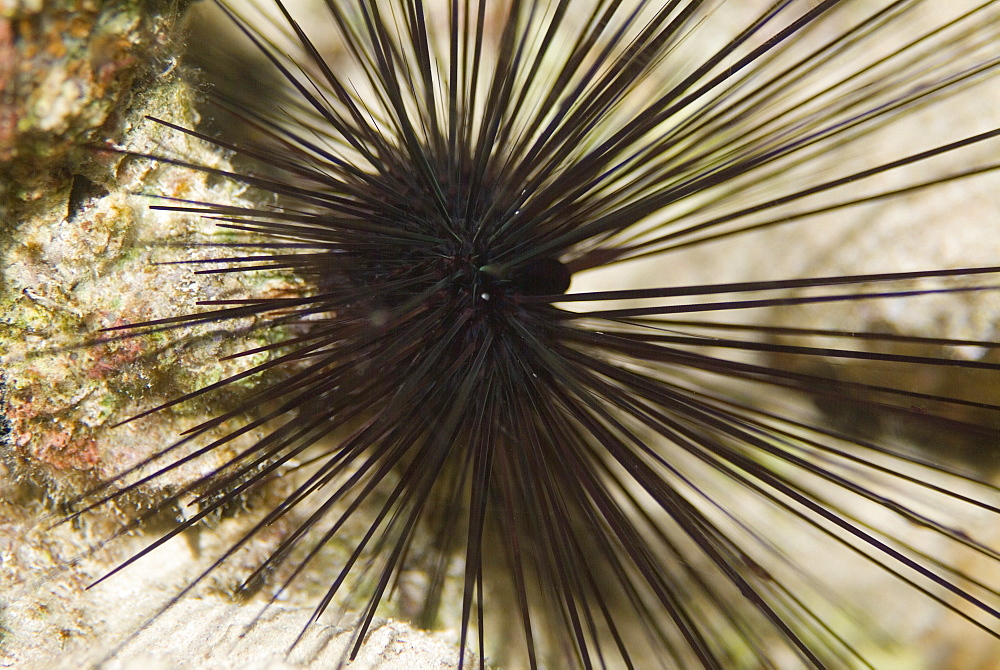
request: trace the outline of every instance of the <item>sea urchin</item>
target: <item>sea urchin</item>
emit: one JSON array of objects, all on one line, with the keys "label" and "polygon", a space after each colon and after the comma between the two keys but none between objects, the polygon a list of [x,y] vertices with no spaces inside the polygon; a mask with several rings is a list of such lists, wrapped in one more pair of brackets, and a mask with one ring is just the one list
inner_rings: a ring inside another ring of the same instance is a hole
[{"label": "sea urchin", "polygon": [[[161,504],[194,498],[192,513],[140,557],[277,475],[298,477],[294,490],[209,567],[205,576],[279,518],[301,514],[278,547],[245,578],[243,590],[267,589],[274,598],[294,584],[350,520],[361,517],[365,528],[315,607],[314,621],[343,593],[360,611],[355,654],[377,610],[414,560],[426,571],[418,623],[432,626],[452,592],[462,650],[477,629],[479,657],[535,667],[744,667],[864,665],[864,618],[837,597],[824,569],[796,559],[795,533],[859,568],[880,570],[997,638],[1000,595],[936,547],[943,543],[996,562],[1000,556],[949,521],[981,510],[997,514],[998,491],[965,466],[912,446],[915,434],[938,447],[967,437],[994,449],[997,405],[976,394],[1000,373],[1000,364],[961,352],[995,344],[934,334],[878,331],[857,323],[817,327],[808,310],[979,294],[994,287],[997,267],[967,267],[706,282],[685,258],[735,239],[764,267],[771,263],[755,235],[795,235],[846,211],[901,198],[1000,168],[977,158],[976,148],[1000,136],[996,128],[928,144],[915,134],[891,150],[870,150],[879,133],[986,79],[1000,63],[997,2],[964,7],[925,2],[776,1],[750,17],[748,6],[703,1],[329,0],[324,9],[342,56],[328,58],[280,1],[281,27],[275,30],[224,10],[278,74],[282,92],[215,102],[246,128],[248,139],[234,142],[160,122],[232,153],[240,167],[229,172],[173,156],[133,154],[242,183],[271,203],[249,208],[190,201],[161,202],[156,209],[203,215],[248,238],[200,272],[290,271],[309,285],[300,295],[206,302],[209,310],[111,329],[115,338],[252,317],[256,328],[282,332],[263,363],[168,404],[182,403],[259,374],[264,381],[248,399],[81,500],[81,511],[93,509],[260,426],[267,435]],[[186,451],[191,439],[255,407],[259,417],[205,447]],[[921,390],[915,379],[940,373],[968,374],[965,393]],[[846,412],[894,421],[910,429],[903,437],[841,420]],[[956,153],[969,158],[951,173],[934,161]]]}]

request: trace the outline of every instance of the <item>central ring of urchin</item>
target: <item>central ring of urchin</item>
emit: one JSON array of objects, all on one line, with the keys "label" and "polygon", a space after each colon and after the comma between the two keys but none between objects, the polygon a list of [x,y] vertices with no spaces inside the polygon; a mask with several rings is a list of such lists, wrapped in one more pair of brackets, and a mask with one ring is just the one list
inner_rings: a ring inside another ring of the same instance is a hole
[{"label": "central ring of urchin", "polygon": [[507,265],[493,261],[489,249],[476,249],[473,239],[459,239],[458,243],[438,259],[436,275],[447,283],[440,292],[441,298],[456,309],[454,313],[464,313],[468,317],[465,340],[480,338],[488,328],[492,334],[502,336],[510,333],[510,319],[517,319],[525,326],[536,320],[528,315],[518,298],[524,296],[560,295],[569,288],[571,277],[567,266],[555,258],[547,257],[531,259],[519,264]]},{"label": "central ring of urchin", "polygon": [[468,296],[474,301],[493,302],[507,300],[515,296],[530,296],[561,295],[569,288],[571,276],[567,266],[557,259],[549,257],[534,259],[510,268],[488,263],[485,255],[459,252],[445,257],[446,272],[450,271],[458,275],[451,289],[461,296]]},{"label": "central ring of urchin", "polygon": [[440,309],[444,320],[459,318],[466,322],[465,342],[490,330],[496,335],[505,331],[504,322],[526,315],[517,297],[557,295],[567,292],[571,279],[570,269],[556,257],[525,254],[523,249],[530,249],[530,233],[506,218],[518,210],[499,192],[496,180],[482,177],[475,179],[468,169],[458,169],[462,176],[448,176],[454,169],[430,169],[432,176],[397,166],[366,185],[360,210],[370,212],[370,220],[388,232],[372,232],[370,237],[354,238],[340,258],[347,264],[336,273],[362,292],[371,291],[371,300],[366,301],[372,323],[381,326],[411,309]]}]

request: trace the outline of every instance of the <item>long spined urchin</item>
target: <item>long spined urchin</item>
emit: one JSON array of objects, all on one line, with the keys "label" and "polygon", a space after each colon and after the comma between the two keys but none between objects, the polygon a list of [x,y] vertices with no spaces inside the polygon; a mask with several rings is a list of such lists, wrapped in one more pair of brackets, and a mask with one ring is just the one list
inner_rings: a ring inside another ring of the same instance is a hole
[{"label": "long spined urchin", "polygon": [[[257,375],[265,378],[249,398],[80,501],[85,512],[224,448],[244,433],[265,428],[266,435],[158,504],[161,509],[185,504],[192,513],[140,557],[276,478],[295,478],[295,488],[213,563],[191,588],[279,520],[295,519],[277,548],[246,574],[242,589],[280,595],[298,584],[333,542],[349,546],[311,620],[333,604],[359,610],[356,652],[378,608],[395,591],[419,590],[419,623],[454,616],[463,650],[476,629],[480,656],[535,667],[684,667],[855,666],[870,654],[866,616],[836,594],[830,564],[893,577],[995,638],[1000,597],[990,585],[998,554],[962,528],[976,513],[996,514],[998,494],[983,476],[948,457],[946,445],[971,440],[983,450],[995,449],[992,344],[988,338],[871,328],[880,317],[835,308],[891,304],[917,312],[925,300],[981,298],[996,284],[997,267],[861,268],[850,273],[773,275],[779,256],[820,244],[835,217],[993,171],[999,129],[960,127],[925,137],[906,123],[987,79],[1000,63],[997,3],[942,8],[929,2],[778,2],[759,9],[708,2],[328,1],[325,30],[334,31],[345,55],[334,66],[279,3],[284,25],[276,32],[227,12],[281,76],[282,93],[218,103],[252,131],[241,144],[200,136],[235,155],[239,167],[230,172],[160,153],[145,156],[246,185],[261,195],[259,208],[187,201],[158,204],[158,209],[203,215],[248,238],[201,272],[291,271],[310,286],[296,295],[207,302],[209,310],[123,327],[125,336],[251,318],[278,341],[246,352],[269,360],[169,404],[185,402]],[[256,408],[259,418],[192,452],[193,439]],[[757,274],[713,277],[698,265],[724,254]],[[854,413],[906,428],[891,433],[842,418]],[[797,558],[812,544],[833,557],[823,565]],[[972,555],[990,563],[980,580],[962,567]],[[403,579],[416,566],[423,586]],[[940,378],[962,388],[942,393]],[[809,315],[837,315],[833,326]],[[960,168],[938,161],[962,155]]]}]

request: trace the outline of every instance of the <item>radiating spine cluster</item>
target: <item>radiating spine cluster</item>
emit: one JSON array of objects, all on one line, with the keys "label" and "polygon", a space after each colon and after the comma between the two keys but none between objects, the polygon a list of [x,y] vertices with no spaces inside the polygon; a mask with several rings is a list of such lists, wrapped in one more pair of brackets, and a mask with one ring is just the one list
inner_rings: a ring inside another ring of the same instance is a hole
[{"label": "radiating spine cluster", "polygon": [[[143,555],[274,476],[297,477],[295,490],[203,574],[227,560],[269,523],[297,514],[294,529],[243,584],[279,597],[357,514],[369,523],[314,612],[318,618],[343,589],[365,585],[355,649],[404,570],[420,555],[428,577],[420,623],[434,625],[458,565],[461,647],[477,628],[480,659],[508,646],[506,662],[551,667],[769,667],[790,651],[807,666],[838,667],[863,664],[857,629],[819,570],[799,564],[789,530],[874,565],[997,638],[1000,594],[898,529],[927,528],[942,541],[998,562],[1000,555],[937,513],[997,512],[998,492],[985,480],[889,437],[836,426],[821,410],[844,406],[914,424],[938,441],[969,433],[993,449],[998,406],[988,398],[923,391],[893,379],[845,380],[833,372],[841,361],[871,365],[873,371],[958,369],[985,381],[1000,374],[1000,363],[954,354],[966,347],[995,348],[990,341],[795,323],[809,307],[991,292],[1000,267],[937,268],[713,282],[685,278],[684,255],[727,239],[747,239],[747,253],[768,254],[751,241],[766,230],[798,235],[828,214],[895,199],[1000,168],[986,161],[893,182],[879,180],[998,139],[1000,129],[958,134],[946,142],[864,151],[871,136],[996,72],[999,9],[993,1],[919,25],[930,2],[776,2],[726,34],[716,22],[747,7],[712,2],[505,1],[330,0],[327,13],[351,63],[329,61],[283,5],[284,39],[274,39],[230,8],[225,11],[280,74],[286,88],[277,101],[218,101],[258,138],[240,146],[160,121],[234,153],[247,167],[228,172],[169,156],[134,154],[234,180],[277,199],[278,205],[247,208],[186,201],[157,204],[156,209],[199,214],[255,239],[199,272],[294,271],[310,283],[303,295],[205,302],[209,310],[111,329],[127,336],[253,316],[259,328],[286,328],[288,338],[247,354],[271,353],[269,361],[167,404],[174,405],[258,374],[265,379],[254,396],[81,500],[87,511],[257,428],[268,435],[173,496],[170,504],[194,494],[196,511]],[[259,418],[202,449],[184,451],[193,438],[259,404]],[[506,592],[522,639],[491,643],[511,614],[494,600]],[[620,265],[624,272],[592,289],[575,288],[590,272]],[[834,149],[854,158],[841,167],[825,160]],[[645,262],[639,281],[628,277],[628,263]]]}]

